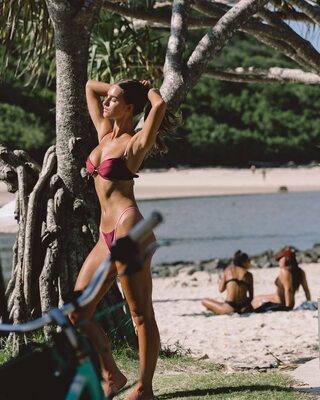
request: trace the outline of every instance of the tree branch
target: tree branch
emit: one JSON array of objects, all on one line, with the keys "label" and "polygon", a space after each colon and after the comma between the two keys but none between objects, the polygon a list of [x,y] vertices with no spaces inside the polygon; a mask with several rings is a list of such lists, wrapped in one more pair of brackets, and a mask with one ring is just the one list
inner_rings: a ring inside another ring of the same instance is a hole
[{"label": "tree branch", "polygon": [[189,77],[193,79],[199,76],[201,72],[207,65],[209,61],[223,46],[240,26],[247,22],[248,18],[256,13],[268,0],[240,0],[237,4],[223,15],[211,31],[202,38],[191,55],[187,63]]},{"label": "tree branch", "polygon": [[300,59],[303,59],[313,69],[319,73],[320,71],[320,55],[308,41],[304,39],[299,35],[291,28],[277,16],[273,13],[267,10],[262,10],[257,14],[260,16],[277,29],[279,33],[278,34],[286,39],[287,43],[289,43],[295,50]]},{"label": "tree branch", "polygon": [[[136,20],[140,20],[147,21],[162,27],[170,27],[171,15],[171,9],[165,9],[149,10],[138,8],[130,8],[122,5],[116,4],[108,0],[104,0],[103,3],[104,8],[111,12]],[[213,18],[207,17],[195,17],[189,16],[189,26],[200,28],[211,26],[217,21]]]},{"label": "tree branch", "polygon": [[164,68],[164,72],[165,80],[162,86],[162,90],[167,97],[170,97],[170,92],[173,86],[173,81],[181,81],[182,77],[182,55],[185,49],[185,45],[188,26],[188,18],[190,14],[190,0],[174,0],[172,8],[171,29],[168,43]]},{"label": "tree branch", "polygon": [[[295,61],[298,65],[312,69],[313,69],[308,60],[300,57],[291,43],[288,43],[285,36],[279,34],[279,30],[272,26],[261,22],[255,18],[249,18],[247,23],[242,27],[239,30],[254,36],[257,40],[265,44]],[[226,11],[230,9],[229,6],[219,3],[211,3],[206,0],[195,0],[195,7],[197,10],[213,17],[221,17]]]},{"label": "tree branch", "polygon": [[241,67],[235,68],[221,68],[209,67],[203,74],[216,79],[242,83],[271,83],[275,84],[294,83],[298,83],[312,85],[320,85],[320,75],[303,71],[298,69],[290,69],[274,67],[265,70],[253,67],[245,68]]},{"label": "tree branch", "polygon": [[290,2],[291,3],[298,7],[304,13],[315,23],[319,25],[320,23],[320,6],[316,4],[312,5],[308,2],[303,0],[289,0]]}]

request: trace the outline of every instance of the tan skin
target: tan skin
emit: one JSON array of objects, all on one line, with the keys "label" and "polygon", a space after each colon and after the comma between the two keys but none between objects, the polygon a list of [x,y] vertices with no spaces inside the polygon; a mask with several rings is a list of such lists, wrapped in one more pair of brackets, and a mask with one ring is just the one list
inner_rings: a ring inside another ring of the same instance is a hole
[{"label": "tan skin", "polygon": [[[250,259],[241,266],[230,266],[225,269],[221,277],[219,284],[219,290],[221,293],[227,290],[226,300],[235,302],[240,303],[244,301],[249,297],[249,299],[253,299],[253,276],[248,270],[250,267]],[[224,302],[214,299],[206,298],[202,301],[202,305],[208,309],[216,314],[220,315],[227,314],[231,314],[235,312],[234,308],[230,305]],[[240,285],[235,282],[225,283],[231,279],[237,279],[246,282],[249,286]],[[241,309],[242,312],[245,308],[245,307]]]},{"label": "tan skin", "polygon": [[[135,134],[133,128],[133,105],[124,103],[123,90],[119,86],[90,80],[86,86],[86,95],[89,113],[97,131],[99,143],[90,155],[91,162],[97,166],[105,159],[116,157],[122,157],[126,148],[125,162],[130,171],[135,173],[139,168],[146,154],[153,146],[166,109],[166,104],[157,90],[151,88],[148,93],[148,98],[151,103],[151,109],[142,130]],[[125,400],[148,400],[153,398],[152,383],[153,376],[158,356],[160,339],[152,304],[151,256],[144,264],[142,269],[134,274],[119,276],[120,282],[133,319],[137,328],[139,348],[140,364],[139,373],[136,386]],[[104,232],[109,232],[114,229],[118,218],[122,211],[128,207],[137,206],[133,190],[133,180],[125,181],[116,180],[111,181],[95,175],[94,182],[101,209],[100,229]],[[105,381],[104,388],[106,395],[113,396],[126,384],[127,380],[117,366],[113,358],[109,341],[105,333],[97,322],[89,322],[83,329],[91,340],[100,355],[103,375]],[[99,240],[86,259],[81,269],[74,290],[82,290],[87,286],[102,260],[110,253],[101,234]],[[91,318],[98,303],[113,283],[117,276],[124,270],[125,266],[117,262],[112,267],[100,292],[94,301],[86,307],[72,314],[71,318],[74,323]],[[136,223],[143,218],[138,209],[130,209],[123,215],[118,224],[116,234],[117,238],[125,236]],[[141,255],[147,245],[155,240],[153,233],[141,246]],[[141,81],[145,86],[150,87],[149,81]],[[106,96],[102,104],[101,96]]]},{"label": "tan skin", "polygon": [[[251,303],[254,309],[255,309],[262,305],[263,303],[268,302],[278,303],[291,309],[295,306],[295,293],[293,288],[292,279],[292,274],[290,265],[288,265],[286,257],[281,257],[279,261],[279,273],[278,278],[283,287],[283,294],[277,285],[277,291],[273,294],[261,295],[254,297]],[[306,300],[311,300],[311,296],[306,278],[306,275],[304,271],[302,271],[302,280],[301,284],[303,288],[306,298]]]}]

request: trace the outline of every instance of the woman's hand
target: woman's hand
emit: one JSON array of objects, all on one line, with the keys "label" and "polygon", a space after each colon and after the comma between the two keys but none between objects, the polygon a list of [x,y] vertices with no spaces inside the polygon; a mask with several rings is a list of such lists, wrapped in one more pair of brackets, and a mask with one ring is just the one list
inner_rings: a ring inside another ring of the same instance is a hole
[{"label": "woman's hand", "polygon": [[150,80],[140,80],[140,83],[144,86],[150,89],[152,87],[151,82]]}]

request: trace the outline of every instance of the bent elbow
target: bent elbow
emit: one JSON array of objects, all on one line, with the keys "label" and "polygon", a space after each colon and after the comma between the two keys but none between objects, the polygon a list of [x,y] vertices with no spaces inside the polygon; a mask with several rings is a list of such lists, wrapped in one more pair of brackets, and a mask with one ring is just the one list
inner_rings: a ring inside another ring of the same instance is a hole
[{"label": "bent elbow", "polygon": [[157,110],[165,112],[166,108],[167,108],[167,104],[163,98],[160,98],[160,99],[156,101],[156,102],[152,104],[152,107]]},{"label": "bent elbow", "polygon": [[86,90],[88,90],[92,88],[92,84],[93,80],[88,80],[86,83],[86,87],[85,85]]}]

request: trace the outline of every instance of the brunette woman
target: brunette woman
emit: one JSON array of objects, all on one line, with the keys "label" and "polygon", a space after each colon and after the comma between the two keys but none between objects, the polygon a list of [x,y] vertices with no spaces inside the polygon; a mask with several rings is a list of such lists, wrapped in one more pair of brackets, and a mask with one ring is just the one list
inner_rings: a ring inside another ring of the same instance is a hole
[{"label": "brunette woman", "polygon": [[[88,284],[97,268],[110,251],[110,247],[115,239],[126,235],[134,225],[143,218],[137,205],[134,194],[134,179],[138,177],[137,172],[147,154],[159,144],[166,119],[166,104],[158,90],[150,87],[150,81],[123,80],[115,84],[111,84],[90,80],[86,86],[86,95],[89,112],[97,132],[99,144],[89,155],[86,163],[87,169],[93,178],[101,209],[100,230],[99,240],[86,259],[81,269],[74,290],[83,290]],[[121,275],[124,266],[116,262],[110,271],[102,289],[94,302],[85,308],[75,312],[70,316],[74,324],[82,320],[89,320],[93,314],[98,303],[118,276],[133,319],[137,329],[139,347],[140,367],[136,386],[126,398],[128,400],[148,400],[153,398],[152,382],[159,351],[159,335],[152,303],[152,283],[150,267],[151,255],[145,262],[142,269],[132,275]],[[126,384],[127,380],[114,361],[107,336],[98,323],[90,322],[83,329],[91,340],[100,355],[104,380],[104,390],[107,396],[114,396]],[[140,131],[135,134],[133,118],[144,110],[147,103],[149,112]],[[141,252],[156,238],[151,234],[141,246]]]},{"label": "brunette woman", "polygon": [[222,292],[227,291],[226,299],[224,302],[214,299],[206,298],[202,301],[202,305],[208,309],[208,310],[220,315],[225,314],[231,314],[235,312],[239,314],[252,311],[251,305],[251,301],[253,297],[253,276],[248,270],[250,267],[250,259],[248,255],[239,250],[234,255],[233,264],[225,269],[221,277],[219,285],[219,291]]},{"label": "brunette woman", "polygon": [[275,257],[279,264],[279,274],[275,281],[276,291],[274,294],[260,295],[255,297],[252,302],[253,309],[256,309],[268,302],[279,304],[289,310],[293,309],[295,302],[295,295],[300,285],[302,286],[307,300],[311,300],[311,298],[305,272],[299,267],[294,250],[290,248],[285,248]]}]

